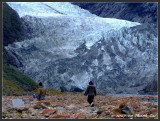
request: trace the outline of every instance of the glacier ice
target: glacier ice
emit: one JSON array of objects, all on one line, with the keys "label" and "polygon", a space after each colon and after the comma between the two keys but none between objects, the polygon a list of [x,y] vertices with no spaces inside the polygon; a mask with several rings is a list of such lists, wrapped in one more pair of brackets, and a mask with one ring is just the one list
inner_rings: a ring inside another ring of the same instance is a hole
[{"label": "glacier ice", "polygon": [[[36,39],[36,37],[31,40],[33,42],[41,41],[41,44],[38,46],[44,46],[48,43],[47,47],[53,45],[59,45],[63,44],[64,45],[75,39],[75,41],[73,45],[75,45],[75,49],[78,46],[81,41],[86,41],[86,44],[88,49],[97,41],[101,39],[103,35],[102,34],[107,32],[110,31],[118,30],[124,27],[132,27],[138,25],[140,25],[140,23],[127,21],[125,20],[120,20],[112,18],[102,18],[92,14],[87,11],[80,8],[79,7],[67,2],[63,3],[59,2],[28,2],[30,3],[24,2],[7,2],[10,6],[18,12],[18,13],[24,20],[27,23],[31,22],[33,31],[38,36]],[[58,14],[53,10],[55,9],[61,12],[59,16],[55,15],[55,13]],[[62,12],[66,13],[65,14],[64,16]],[[63,31],[63,35],[61,37],[61,35]],[[50,41],[55,41],[51,43],[50,42]],[[115,35],[110,35],[113,36],[117,36]],[[65,38],[65,41],[62,40]],[[56,28],[57,30],[53,29]],[[42,33],[43,31],[43,34],[39,34]]]},{"label": "glacier ice", "polygon": [[[99,17],[90,13],[89,12],[67,2],[17,2],[7,2],[13,9],[17,11],[23,21],[23,24],[26,25],[26,29],[31,30],[26,33],[26,39],[20,42],[16,42],[5,47],[7,51],[12,53],[23,64],[17,68],[38,82],[40,81],[44,81],[46,88],[53,87],[51,88],[60,89],[61,85],[70,89],[73,85],[84,90],[90,80],[94,81],[98,89],[104,89],[108,88],[111,89],[118,88],[118,85],[125,85],[127,89],[136,80],[144,85],[151,80],[156,79],[157,70],[157,36],[154,32],[150,32],[149,27],[143,31],[136,29],[136,27],[142,28],[143,24],[129,21],[112,18],[105,18]],[[81,53],[77,53],[76,49],[82,45],[84,42],[86,46],[82,48]]]},{"label": "glacier ice", "polygon": [[43,17],[56,16],[71,15],[76,16],[74,15],[81,16],[85,16],[87,17],[92,16],[96,16],[91,14],[87,10],[81,9],[77,6],[75,6],[68,2],[7,2],[7,4],[9,4],[12,8],[16,10],[20,16],[21,17],[25,16],[26,15],[34,16],[39,17]]}]

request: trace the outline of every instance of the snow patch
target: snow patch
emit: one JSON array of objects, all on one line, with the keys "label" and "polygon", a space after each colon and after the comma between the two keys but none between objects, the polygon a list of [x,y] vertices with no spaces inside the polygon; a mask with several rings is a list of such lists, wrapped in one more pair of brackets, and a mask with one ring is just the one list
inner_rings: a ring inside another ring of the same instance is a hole
[{"label": "snow patch", "polygon": [[41,17],[58,16],[69,15],[76,16],[74,15],[81,16],[87,16],[85,17],[92,16],[96,16],[92,14],[88,11],[80,8],[80,7],[70,4],[72,3],[66,2],[8,2],[6,3],[15,10],[17,11],[21,18],[22,17],[26,15],[37,16]]}]

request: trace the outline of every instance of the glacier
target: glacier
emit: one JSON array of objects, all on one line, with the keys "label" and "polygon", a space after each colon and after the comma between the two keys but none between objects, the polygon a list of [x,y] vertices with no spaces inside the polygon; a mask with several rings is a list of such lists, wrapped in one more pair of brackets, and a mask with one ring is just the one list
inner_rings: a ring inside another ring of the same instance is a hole
[{"label": "glacier", "polygon": [[[14,9],[15,9],[25,22],[25,24],[32,24],[30,28],[32,31],[29,36],[34,36],[34,39],[30,40],[30,42],[27,41],[26,43],[32,43],[38,42],[37,47],[40,40],[41,41],[42,41],[40,45],[39,46],[46,46],[47,48],[52,45],[56,45],[55,46],[63,44],[63,49],[65,44],[67,46],[64,48],[74,48],[75,49],[79,43],[81,43],[85,41],[88,48],[89,48],[104,35],[101,34],[108,31],[117,30],[118,30],[124,27],[130,27],[138,25],[140,25],[140,23],[127,21],[125,20],[120,20],[112,18],[102,18],[92,14],[85,10],[81,9],[77,6],[76,7],[73,5],[69,3],[53,2],[54,3],[46,2],[28,2],[30,3],[24,2],[6,2]],[[55,12],[55,7],[57,11],[61,11],[63,10],[64,13],[59,13]],[[73,39],[77,40],[77,41],[70,43]],[[61,32],[63,32],[63,34],[61,37]],[[76,11],[74,13],[74,15],[72,11]],[[52,42],[52,44],[51,44],[47,42]],[[53,29],[56,27],[57,30]],[[61,10],[62,7],[63,9]]]},{"label": "glacier", "polygon": [[45,88],[54,88],[54,89],[70,91],[74,88],[78,88],[84,90],[90,80],[94,81],[96,86],[99,91],[110,92],[124,92],[128,93],[131,92],[136,93],[140,89],[144,87],[147,83],[157,79],[157,73],[158,69],[157,62],[158,62],[157,45],[158,40],[155,28],[149,25],[145,25],[141,23],[111,18],[105,18],[99,17],[79,7],[68,2],[7,2],[9,6],[16,10],[20,17],[26,30],[26,39],[20,42],[16,42],[5,47],[9,57],[14,61],[14,65],[21,71],[36,81],[44,83]]}]

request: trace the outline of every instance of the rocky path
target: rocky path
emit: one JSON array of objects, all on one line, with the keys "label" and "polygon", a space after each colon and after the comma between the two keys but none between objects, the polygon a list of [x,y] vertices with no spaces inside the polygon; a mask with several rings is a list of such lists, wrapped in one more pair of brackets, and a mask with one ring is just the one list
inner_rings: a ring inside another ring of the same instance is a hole
[{"label": "rocky path", "polygon": [[[151,102],[150,100],[154,100],[157,101],[157,97],[155,96],[150,96],[118,97],[113,96],[105,95],[107,96],[98,95],[95,97],[94,102],[95,106],[91,108],[87,102],[87,97],[80,93],[70,94],[70,93],[62,95],[64,94],[59,95],[49,96],[46,97],[46,101],[42,101],[40,102],[35,99],[34,100],[32,96],[3,96],[2,101],[2,118],[5,119],[58,119],[56,118],[65,119],[109,119],[130,118],[130,119],[137,118],[150,118],[157,119],[158,117],[158,106]],[[21,99],[24,101],[25,107],[21,108],[13,108],[12,101],[14,99]]]}]

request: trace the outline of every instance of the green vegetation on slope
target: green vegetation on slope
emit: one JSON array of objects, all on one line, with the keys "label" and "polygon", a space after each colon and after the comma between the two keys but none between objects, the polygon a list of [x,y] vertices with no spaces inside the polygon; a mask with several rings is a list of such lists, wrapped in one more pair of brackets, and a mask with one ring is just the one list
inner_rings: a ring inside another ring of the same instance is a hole
[{"label": "green vegetation on slope", "polygon": [[[3,86],[2,84],[3,90],[3,95],[20,95],[31,94],[35,94],[37,93],[38,85],[36,82],[25,75],[12,67],[5,62],[3,62]],[[50,95],[58,95],[70,93],[74,94],[76,92],[63,92],[53,89],[47,89],[47,93],[48,97]]]},{"label": "green vegetation on slope", "polygon": [[8,63],[3,62],[3,94],[6,94],[11,95],[16,93],[20,93],[32,91],[37,89],[38,88],[38,84],[36,82],[25,75],[12,67],[7,64]]},{"label": "green vegetation on slope", "polygon": [[[30,91],[35,90],[38,86],[36,82],[32,80],[28,77],[17,70],[10,66],[8,65],[9,61],[7,57],[7,54],[4,48],[4,46],[8,46],[6,45],[11,44],[14,42],[23,40],[24,36],[24,29],[20,18],[17,12],[10,7],[7,3],[3,3],[3,40],[3,61],[4,59],[3,66],[3,94],[14,95],[12,94],[20,93],[18,94]],[[11,63],[10,63],[11,65],[13,64]]]}]

